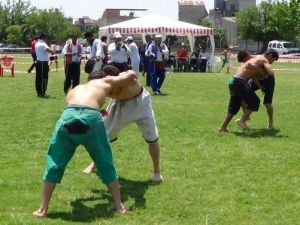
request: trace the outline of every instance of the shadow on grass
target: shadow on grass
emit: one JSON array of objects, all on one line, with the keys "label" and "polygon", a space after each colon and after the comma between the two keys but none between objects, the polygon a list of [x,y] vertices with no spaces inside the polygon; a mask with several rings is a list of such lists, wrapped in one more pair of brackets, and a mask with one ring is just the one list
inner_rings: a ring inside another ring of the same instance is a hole
[{"label": "shadow on grass", "polygon": [[258,138],[268,137],[281,138],[288,137],[288,136],[280,134],[280,131],[281,130],[273,128],[275,129],[251,129],[246,131],[240,132],[231,132],[237,136],[247,137]]},{"label": "shadow on grass", "polygon": [[165,93],[162,93],[158,94],[154,95],[156,94],[152,94],[152,97],[157,97],[168,96],[170,94]]},{"label": "shadow on grass", "polygon": [[[70,203],[72,207],[72,212],[49,212],[47,216],[48,218],[57,219],[61,219],[67,221],[88,223],[92,222],[97,219],[102,218],[107,218],[105,219],[113,218],[115,214],[115,210],[113,206],[113,202],[110,193],[104,190],[92,189],[91,191],[93,196],[86,198],[80,198],[75,200]],[[130,206],[130,210],[137,208],[146,208],[146,200],[144,196],[149,187],[156,184],[149,180],[145,181],[138,181],[128,180],[124,178],[119,177],[119,181],[121,186],[121,194],[122,202],[126,202],[128,200],[132,198],[134,199],[134,204]],[[85,203],[90,203],[92,202],[96,203],[91,207],[87,206]],[[102,204],[98,201],[103,202]]]}]

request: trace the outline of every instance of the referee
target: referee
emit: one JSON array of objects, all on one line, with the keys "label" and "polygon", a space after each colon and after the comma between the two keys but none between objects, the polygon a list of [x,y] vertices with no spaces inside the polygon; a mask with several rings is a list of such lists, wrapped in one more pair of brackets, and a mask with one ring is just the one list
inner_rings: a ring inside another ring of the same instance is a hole
[{"label": "referee", "polygon": [[46,41],[47,35],[43,33],[39,35],[38,41],[35,45],[35,49],[37,58],[36,65],[36,75],[35,84],[37,95],[38,97],[42,97],[43,98],[47,97],[46,94],[48,79],[49,67],[48,63],[49,61],[49,57],[48,53],[54,54],[54,51],[51,49],[49,47],[46,43]]}]

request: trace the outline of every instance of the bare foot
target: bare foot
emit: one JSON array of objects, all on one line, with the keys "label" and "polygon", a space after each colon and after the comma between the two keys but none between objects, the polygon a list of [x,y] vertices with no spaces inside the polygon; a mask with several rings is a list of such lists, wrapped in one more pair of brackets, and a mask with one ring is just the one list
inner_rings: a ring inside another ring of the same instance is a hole
[{"label": "bare foot", "polygon": [[159,173],[154,173],[152,176],[151,180],[155,183],[160,183],[164,180],[163,179],[162,175],[158,172]]},{"label": "bare foot", "polygon": [[271,123],[269,123],[267,127],[267,129],[271,130],[272,128],[273,130],[273,124]]},{"label": "bare foot", "polygon": [[228,128],[221,128],[223,127],[219,128],[219,130],[217,131],[222,132],[230,132],[226,129]]},{"label": "bare foot", "polygon": [[120,209],[116,209],[116,212],[119,214],[124,214],[129,211],[130,211],[130,207],[128,206],[126,206],[122,205]]},{"label": "bare foot", "polygon": [[46,217],[47,213],[47,209],[43,210],[41,209],[36,210],[38,211],[33,212],[33,214],[35,217],[42,218]]},{"label": "bare foot", "polygon": [[240,128],[248,130],[249,129],[245,122],[244,123],[241,119],[237,119],[239,120],[236,120],[236,123]]},{"label": "bare foot", "polygon": [[83,173],[90,174],[96,171],[96,168],[94,163],[92,163],[82,171]]}]

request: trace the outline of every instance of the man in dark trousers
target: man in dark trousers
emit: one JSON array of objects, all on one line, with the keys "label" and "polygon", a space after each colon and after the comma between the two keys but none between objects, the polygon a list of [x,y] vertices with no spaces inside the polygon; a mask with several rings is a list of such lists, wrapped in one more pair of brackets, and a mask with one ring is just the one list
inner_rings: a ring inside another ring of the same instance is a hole
[{"label": "man in dark trousers", "polygon": [[35,49],[35,44],[36,44],[38,40],[38,36],[35,36],[32,40],[30,45],[31,49],[31,54],[33,61],[32,65],[30,67],[27,71],[28,73],[32,73],[31,72],[34,68],[36,65],[36,58],[37,60]]},{"label": "man in dark trousers", "polygon": [[84,54],[83,50],[83,46],[79,43],[77,41],[77,36],[73,33],[71,36],[70,34],[71,40],[72,41],[68,41],[66,45],[64,47],[62,53],[65,57],[65,74],[64,89],[64,93],[67,94],[70,87],[72,86],[72,88],[76,87],[80,82],[80,70],[81,58]]},{"label": "man in dark trousers", "polygon": [[35,49],[37,58],[36,65],[36,74],[35,85],[38,98],[39,97],[43,97],[41,98],[47,97],[46,94],[48,80],[49,66],[48,64],[49,60],[49,55],[48,53],[54,54],[54,51],[51,49],[49,47],[46,43],[46,41],[47,35],[43,33],[39,35],[38,41],[35,45]]}]

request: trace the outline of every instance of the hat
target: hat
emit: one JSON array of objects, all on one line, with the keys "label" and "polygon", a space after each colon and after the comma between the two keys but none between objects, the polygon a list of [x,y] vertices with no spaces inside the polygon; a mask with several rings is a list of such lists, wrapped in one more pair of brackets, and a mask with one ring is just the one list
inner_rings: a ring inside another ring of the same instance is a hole
[{"label": "hat", "polygon": [[125,40],[126,41],[133,41],[133,37],[132,36],[128,36]]},{"label": "hat", "polygon": [[114,32],[113,37],[114,38],[122,38],[121,34],[119,33],[121,32]]},{"label": "hat", "polygon": [[155,38],[162,38],[162,35],[158,34],[157,35],[156,33]]}]

